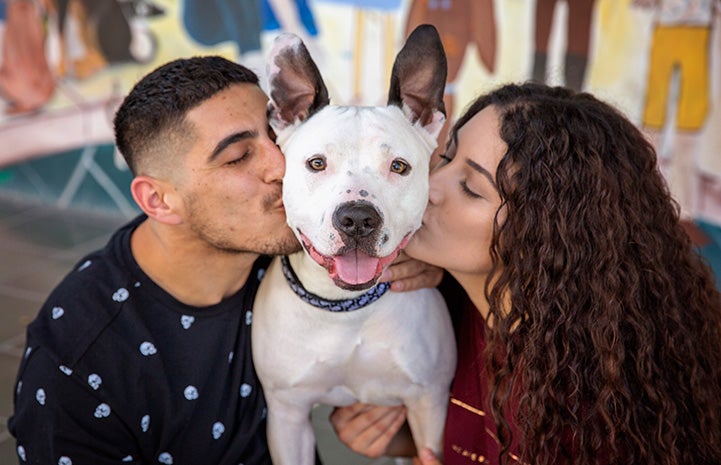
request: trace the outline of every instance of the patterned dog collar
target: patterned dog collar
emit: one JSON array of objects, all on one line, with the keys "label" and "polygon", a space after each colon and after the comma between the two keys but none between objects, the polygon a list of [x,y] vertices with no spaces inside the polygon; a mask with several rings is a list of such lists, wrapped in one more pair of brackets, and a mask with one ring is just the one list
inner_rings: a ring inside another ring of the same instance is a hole
[{"label": "patterned dog collar", "polygon": [[370,289],[365,293],[352,299],[344,300],[327,300],[307,291],[299,281],[290,264],[287,256],[282,256],[281,261],[283,274],[292,290],[304,301],[312,306],[332,312],[348,312],[360,309],[379,299],[390,289],[390,283],[386,282],[378,284]]}]

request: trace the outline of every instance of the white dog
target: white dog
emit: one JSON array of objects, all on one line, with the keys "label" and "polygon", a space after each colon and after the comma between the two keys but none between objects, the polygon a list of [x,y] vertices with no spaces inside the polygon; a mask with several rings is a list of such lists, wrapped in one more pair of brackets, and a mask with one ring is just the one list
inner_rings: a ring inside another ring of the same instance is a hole
[{"label": "white dog", "polygon": [[343,406],[359,401],[379,405],[406,405],[412,435],[417,446],[440,452],[450,384],[456,361],[455,343],[450,319],[443,299],[435,288],[403,293],[388,292],[388,283],[376,283],[384,268],[393,261],[420,225],[428,197],[429,160],[445,118],[442,98],[446,73],[445,56],[436,30],[431,26],[420,26],[408,39],[393,68],[388,107],[331,106],[321,76],[301,40],[287,33],[276,40],[268,64],[270,87],[269,118],[287,162],[282,194],[289,223],[305,250],[273,261],[258,291],[253,318],[252,343],[254,363],[268,401],[268,439],[274,465],[313,465],[315,442],[309,415],[315,403]]}]

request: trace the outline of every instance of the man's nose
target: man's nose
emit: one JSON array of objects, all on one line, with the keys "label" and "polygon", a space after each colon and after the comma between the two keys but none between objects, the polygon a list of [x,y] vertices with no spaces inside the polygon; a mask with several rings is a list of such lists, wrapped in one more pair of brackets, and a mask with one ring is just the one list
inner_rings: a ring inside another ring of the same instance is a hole
[{"label": "man's nose", "polygon": [[264,167],[265,171],[265,181],[269,183],[282,181],[285,171],[285,158],[280,149],[271,139],[268,139],[264,145],[263,149],[265,152],[266,166]]}]

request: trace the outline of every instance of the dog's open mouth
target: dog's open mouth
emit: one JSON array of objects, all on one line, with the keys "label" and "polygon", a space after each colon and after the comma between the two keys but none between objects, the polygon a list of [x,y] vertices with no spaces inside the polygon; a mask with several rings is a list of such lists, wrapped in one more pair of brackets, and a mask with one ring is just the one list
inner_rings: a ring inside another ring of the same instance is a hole
[{"label": "dog's open mouth", "polygon": [[397,256],[410,239],[410,235],[406,236],[392,253],[383,257],[372,256],[359,249],[351,249],[342,254],[329,256],[324,255],[317,251],[305,235],[301,232],[301,237],[304,247],[312,259],[325,268],[337,286],[350,290],[361,290],[373,286],[384,270]]}]

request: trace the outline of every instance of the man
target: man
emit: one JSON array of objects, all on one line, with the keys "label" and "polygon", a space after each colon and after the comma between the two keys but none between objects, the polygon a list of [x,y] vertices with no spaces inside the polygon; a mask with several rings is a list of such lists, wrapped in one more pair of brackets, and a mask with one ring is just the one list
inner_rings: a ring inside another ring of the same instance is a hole
[{"label": "man", "polygon": [[[265,436],[265,401],[252,364],[250,338],[253,299],[268,260],[265,255],[289,253],[300,248],[286,223],[281,194],[284,161],[265,116],[267,99],[252,71],[219,57],[198,57],[170,62],[147,75],[131,90],[115,116],[116,142],[133,174],[131,193],[144,214],[117,231],[104,249],[85,257],[55,289],[28,330],[26,352],[20,366],[15,397],[15,413],[8,425],[17,442],[20,463],[63,464],[251,464],[270,463]],[[409,288],[436,284],[440,274],[417,273],[416,264],[405,262],[393,272],[398,276],[417,275],[394,285]],[[397,423],[403,412],[399,409],[384,413],[384,421]]]}]

